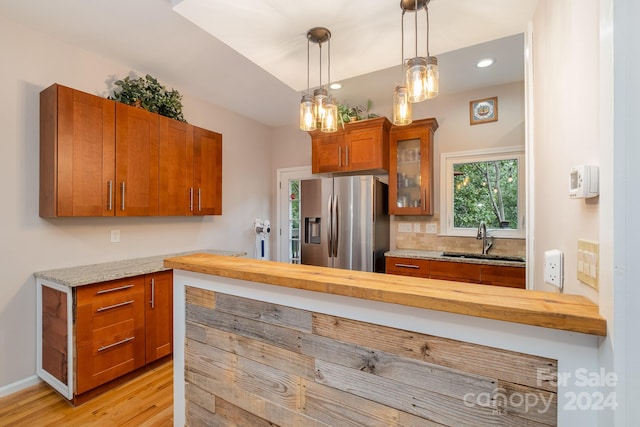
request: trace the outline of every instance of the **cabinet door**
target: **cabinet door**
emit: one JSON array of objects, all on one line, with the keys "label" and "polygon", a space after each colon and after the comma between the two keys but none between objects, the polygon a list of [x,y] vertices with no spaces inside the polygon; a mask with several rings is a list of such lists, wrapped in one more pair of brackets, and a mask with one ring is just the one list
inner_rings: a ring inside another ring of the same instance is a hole
[{"label": "cabinet door", "polygon": [[41,92],[40,105],[40,217],[93,216],[114,216],[113,194],[108,191],[113,188],[115,175],[114,159],[115,155],[115,102],[56,84]]},{"label": "cabinet door", "polygon": [[222,215],[222,135],[218,133],[197,127],[194,127],[193,138],[193,183],[194,188],[193,192],[194,204],[193,215]]},{"label": "cabinet door", "polygon": [[142,109],[116,102],[116,216],[153,216],[158,215],[158,176],[159,134],[159,116]]},{"label": "cabinet door", "polygon": [[393,126],[390,132],[389,203],[390,214],[397,215],[433,215],[433,137],[438,125],[436,119],[424,119],[416,121],[407,126]]},{"label": "cabinet door", "polygon": [[342,133],[332,134],[323,134],[316,131],[312,136],[312,173],[322,173],[343,171],[345,167],[346,148],[344,144],[344,137]]},{"label": "cabinet door", "polygon": [[145,365],[144,277],[135,277],[79,287],[76,291],[76,319],[75,323],[76,341],[76,385],[75,394],[78,395]]},{"label": "cabinet door", "polygon": [[526,268],[522,267],[501,266],[493,265],[483,265],[481,271],[481,282],[484,284],[526,289]]},{"label": "cabinet door", "polygon": [[480,283],[481,279],[481,264],[473,264],[443,261],[434,261],[432,260],[430,264],[430,278],[435,279],[452,280],[461,282]]},{"label": "cabinet door", "polygon": [[385,122],[379,119],[371,120],[373,127],[361,129],[352,129],[353,126],[361,125],[367,122],[350,124],[345,136],[345,150],[346,152],[344,160],[346,170],[353,171],[381,170],[388,171],[389,167],[389,144],[388,129],[383,126]]},{"label": "cabinet door", "polygon": [[145,275],[145,300],[146,304],[145,313],[146,335],[146,364],[173,353],[173,274],[171,270],[158,273]]},{"label": "cabinet door", "polygon": [[186,123],[170,119],[166,117],[160,117],[159,167],[159,215],[166,216],[180,216],[191,215],[193,206],[193,126]]}]

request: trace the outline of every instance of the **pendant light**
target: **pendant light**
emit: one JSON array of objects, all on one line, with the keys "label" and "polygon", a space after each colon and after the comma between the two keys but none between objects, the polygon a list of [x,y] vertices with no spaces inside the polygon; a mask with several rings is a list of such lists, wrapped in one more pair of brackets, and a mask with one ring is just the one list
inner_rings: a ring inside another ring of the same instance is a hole
[{"label": "pendant light", "polygon": [[[328,29],[321,27],[316,27],[309,30],[307,34],[307,92],[303,94],[300,106],[300,129],[307,131],[312,131],[319,128],[322,132],[333,132],[337,131],[337,107],[333,101],[331,96],[322,84],[322,44],[327,41],[328,49],[328,84],[330,84],[330,44],[331,34]],[[320,83],[318,88],[314,90],[313,97],[310,95],[309,82],[309,47],[311,42],[318,44],[319,48],[320,79]]]},{"label": "pendant light", "polygon": [[[439,88],[438,62],[436,56],[430,56],[429,49],[429,25],[428,4],[430,0],[401,0],[401,7],[403,11],[411,11],[415,13],[414,17],[415,27],[415,57],[407,61],[406,66],[406,73],[407,89],[410,102],[414,103],[437,97]],[[418,57],[417,15],[422,8],[425,9],[427,20],[427,57]]]},{"label": "pendant light", "polygon": [[401,71],[402,77],[401,79],[402,83],[394,85],[393,104],[393,124],[397,126],[402,126],[410,124],[412,121],[412,105],[409,101],[408,90],[405,81],[404,60],[404,16],[405,12],[403,9],[401,20],[401,35],[402,39],[401,44]]}]

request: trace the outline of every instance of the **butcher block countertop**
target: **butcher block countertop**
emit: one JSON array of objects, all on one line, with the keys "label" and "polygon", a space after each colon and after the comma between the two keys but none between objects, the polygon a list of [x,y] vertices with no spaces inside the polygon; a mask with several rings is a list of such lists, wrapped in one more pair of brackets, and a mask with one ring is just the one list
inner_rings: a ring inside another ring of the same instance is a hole
[{"label": "butcher block countertop", "polygon": [[516,323],[601,336],[606,336],[606,320],[599,314],[598,306],[581,296],[428,279],[283,263],[200,253],[164,259],[164,267],[285,287],[364,299]]}]

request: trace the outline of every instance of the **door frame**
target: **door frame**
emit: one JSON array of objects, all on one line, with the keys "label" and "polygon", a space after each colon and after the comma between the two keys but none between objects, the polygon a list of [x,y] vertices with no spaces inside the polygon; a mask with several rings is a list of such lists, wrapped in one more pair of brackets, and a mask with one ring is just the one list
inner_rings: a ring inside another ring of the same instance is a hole
[{"label": "door frame", "polygon": [[276,208],[277,229],[276,236],[276,261],[285,262],[289,262],[288,251],[288,242],[289,238],[288,231],[288,213],[289,196],[288,192],[283,190],[288,189],[288,182],[291,180],[308,178],[313,177],[311,165],[303,166],[277,169],[276,178],[277,199]]}]

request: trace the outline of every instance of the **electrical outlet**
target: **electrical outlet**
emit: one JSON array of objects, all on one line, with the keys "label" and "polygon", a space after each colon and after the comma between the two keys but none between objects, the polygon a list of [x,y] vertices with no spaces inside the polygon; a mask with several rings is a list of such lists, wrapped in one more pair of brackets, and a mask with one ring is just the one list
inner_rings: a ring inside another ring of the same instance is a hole
[{"label": "electrical outlet", "polygon": [[114,243],[120,242],[120,230],[111,230],[111,242]]},{"label": "electrical outlet", "polygon": [[550,250],[544,252],[544,282],[562,289],[563,285],[563,253],[559,250]]},{"label": "electrical outlet", "polygon": [[413,226],[413,232],[418,233],[420,233],[421,224],[419,223],[414,223]]},{"label": "electrical outlet", "polygon": [[431,234],[436,234],[437,232],[437,224],[435,223],[427,223],[426,228],[426,233]]}]

